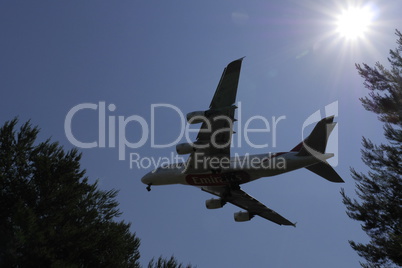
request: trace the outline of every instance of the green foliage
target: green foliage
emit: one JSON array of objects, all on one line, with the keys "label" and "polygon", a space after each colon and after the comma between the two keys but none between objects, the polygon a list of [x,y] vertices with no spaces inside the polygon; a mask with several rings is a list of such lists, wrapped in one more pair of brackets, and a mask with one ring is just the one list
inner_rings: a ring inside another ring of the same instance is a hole
[{"label": "green foliage", "polygon": [[365,267],[377,267],[402,266],[402,34],[396,30],[398,48],[390,51],[389,62],[391,67],[390,71],[377,62],[374,69],[365,64],[356,66],[360,75],[365,79],[364,85],[370,91],[369,96],[361,99],[364,108],[377,114],[380,121],[384,122],[384,135],[388,142],[387,144],[374,145],[369,139],[363,138],[362,160],[371,170],[366,174],[357,172],[352,168],[351,173],[357,187],[356,194],[360,200],[350,199],[342,189],[343,201],[347,208],[347,214],[351,218],[362,222],[362,228],[371,239],[367,244],[358,243],[350,241],[351,246],[361,256],[366,259],[367,263],[361,265]]},{"label": "green foliage", "polygon": [[189,268],[193,267],[189,264],[186,266],[184,266],[176,260],[174,256],[170,256],[172,257],[169,260],[164,258],[161,255],[155,263],[155,260],[153,259],[151,260],[148,265],[148,268]]},{"label": "green foliage", "polygon": [[138,248],[141,241],[129,232],[130,223],[113,221],[121,214],[117,208],[118,204],[115,198],[117,194],[117,190],[103,191],[98,189],[97,183],[93,184],[88,183],[88,179],[84,177],[85,171],[80,169],[80,162],[81,154],[74,150],[66,152],[56,143],[52,143],[48,140],[37,145],[35,143],[39,130],[28,122],[21,126],[20,130],[16,132],[17,119],[5,123],[0,129],[0,202],[1,206],[0,217],[0,267],[139,267],[139,253]]}]

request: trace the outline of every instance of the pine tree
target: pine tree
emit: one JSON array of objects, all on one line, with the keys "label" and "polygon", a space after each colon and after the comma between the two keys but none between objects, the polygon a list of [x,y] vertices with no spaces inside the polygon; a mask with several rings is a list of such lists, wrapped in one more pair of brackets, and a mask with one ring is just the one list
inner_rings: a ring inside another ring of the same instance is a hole
[{"label": "pine tree", "polygon": [[185,266],[177,261],[175,257],[173,256],[170,257],[170,259],[163,258],[161,255],[155,263],[155,260],[153,259],[151,260],[148,265],[148,268],[191,268],[193,267],[189,264]]},{"label": "pine tree", "polygon": [[117,190],[103,191],[98,189],[97,183],[90,184],[85,176],[85,171],[80,169],[80,162],[81,154],[74,150],[65,152],[61,146],[48,140],[39,144],[35,144],[39,130],[28,122],[23,125],[18,132],[15,130],[18,119],[6,122],[0,130],[0,267],[139,267],[139,239],[129,231],[130,224],[122,221],[118,222],[114,219],[121,214],[117,207],[118,203],[115,199]]},{"label": "pine tree", "polygon": [[349,241],[352,248],[368,262],[360,264],[364,267],[379,267],[402,266],[402,33],[396,30],[398,49],[391,50],[388,60],[390,64],[389,70],[377,61],[373,69],[366,64],[356,66],[359,73],[365,80],[364,85],[369,91],[369,96],[360,99],[365,109],[377,114],[380,121],[384,123],[384,133],[387,143],[376,145],[367,138],[363,138],[362,160],[370,170],[366,174],[358,172],[351,167],[351,174],[356,183],[358,200],[348,197],[342,189],[343,202],[346,206],[348,217],[361,222],[362,229],[366,232],[371,240],[366,244]]}]

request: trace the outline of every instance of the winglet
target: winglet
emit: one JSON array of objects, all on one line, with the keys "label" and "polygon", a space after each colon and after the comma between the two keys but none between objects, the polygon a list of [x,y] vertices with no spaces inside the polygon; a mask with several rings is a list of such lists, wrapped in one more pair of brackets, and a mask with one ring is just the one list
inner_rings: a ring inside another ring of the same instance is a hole
[{"label": "winglet", "polygon": [[245,57],[246,56],[242,57],[229,63],[228,66],[231,64],[238,62],[242,62],[242,61]]}]

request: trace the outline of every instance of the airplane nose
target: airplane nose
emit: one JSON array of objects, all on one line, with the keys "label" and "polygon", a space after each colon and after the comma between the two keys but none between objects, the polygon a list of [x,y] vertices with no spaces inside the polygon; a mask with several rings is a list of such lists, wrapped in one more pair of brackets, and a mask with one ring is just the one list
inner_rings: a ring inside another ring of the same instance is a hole
[{"label": "airplane nose", "polygon": [[141,178],[141,182],[147,185],[149,185],[151,182],[150,173],[148,173]]},{"label": "airplane nose", "polygon": [[145,188],[149,191],[151,191],[151,186],[153,183],[152,175],[153,175],[151,171],[150,173],[148,173],[144,176],[141,178],[142,183],[147,184],[145,185],[149,185]]},{"label": "airplane nose", "polygon": [[141,182],[144,184],[148,184],[148,179],[149,181],[148,176],[148,174],[145,174],[147,175],[143,175],[145,176],[141,178]]}]

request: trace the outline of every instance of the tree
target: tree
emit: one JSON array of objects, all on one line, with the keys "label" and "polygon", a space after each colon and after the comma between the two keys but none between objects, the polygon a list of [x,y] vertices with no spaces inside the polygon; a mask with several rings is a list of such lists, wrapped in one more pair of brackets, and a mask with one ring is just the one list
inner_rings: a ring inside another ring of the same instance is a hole
[{"label": "tree", "polygon": [[[35,145],[39,129],[31,126],[30,122],[23,124],[18,133],[15,129],[19,120],[15,119],[5,123],[0,130],[0,267],[141,267],[139,263],[140,254],[139,250],[140,240],[135,235],[130,233],[130,223],[118,222],[114,219],[121,215],[115,198],[118,192],[114,190],[106,191],[99,190],[97,183],[91,184],[80,166],[81,153],[74,149],[66,153],[58,143],[47,141]],[[160,257],[156,263],[152,258],[147,267],[184,268],[173,256],[168,260]],[[191,268],[190,264],[185,268]]]},{"label": "tree", "polygon": [[366,64],[356,66],[359,73],[365,80],[364,85],[370,91],[369,96],[360,99],[365,109],[377,114],[380,121],[384,122],[384,135],[388,143],[376,145],[368,139],[363,137],[362,161],[371,169],[366,174],[358,172],[351,167],[351,174],[356,183],[358,200],[348,197],[342,188],[343,201],[346,206],[348,216],[353,219],[362,222],[362,228],[370,238],[369,242],[365,244],[348,241],[354,250],[367,261],[362,267],[402,266],[402,34],[396,29],[397,41],[397,50],[390,50],[390,58],[388,58],[391,68],[387,69],[377,61],[373,69]]},{"label": "tree", "polygon": [[184,264],[178,263],[178,262],[174,256],[171,256],[169,260],[162,257],[159,257],[157,261],[155,263],[155,260],[153,259],[149,262],[148,267],[149,268],[189,268],[193,267],[189,264],[186,266],[182,265]]},{"label": "tree", "polygon": [[103,191],[98,189],[97,183],[90,184],[79,164],[81,156],[75,149],[65,152],[61,146],[48,140],[37,145],[35,143],[39,130],[28,122],[22,125],[18,133],[15,129],[18,120],[14,119],[4,124],[0,129],[0,202],[1,206],[0,217],[0,267],[139,267],[139,249],[140,240],[129,231],[130,224],[122,221],[118,222],[113,220],[121,214],[117,207],[118,203],[115,199],[117,190]]}]

